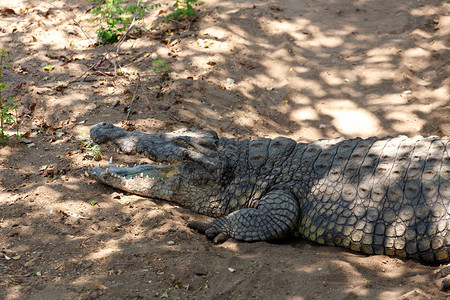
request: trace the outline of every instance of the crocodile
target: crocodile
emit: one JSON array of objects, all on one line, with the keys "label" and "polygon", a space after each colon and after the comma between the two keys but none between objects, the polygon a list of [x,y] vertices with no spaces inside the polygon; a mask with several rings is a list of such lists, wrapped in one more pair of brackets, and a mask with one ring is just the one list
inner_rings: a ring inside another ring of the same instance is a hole
[{"label": "crocodile", "polygon": [[367,254],[381,254],[405,258],[413,258],[430,264],[450,261],[450,137],[406,137],[366,138],[321,140],[309,143],[298,143],[286,137],[249,139],[239,140],[219,137],[215,131],[182,129],[170,133],[154,134],[137,131],[130,132],[103,121],[91,128],[90,135],[93,141],[99,144],[111,141],[125,153],[139,153],[158,163],[138,165],[133,167],[120,167],[111,163],[107,166],[93,168],[90,172],[91,177],[103,183],[128,192],[178,203],[197,213],[216,218],[209,222],[189,221],[188,226],[201,232],[217,244],[229,238],[250,242],[280,239],[293,234],[320,244],[344,247]]}]

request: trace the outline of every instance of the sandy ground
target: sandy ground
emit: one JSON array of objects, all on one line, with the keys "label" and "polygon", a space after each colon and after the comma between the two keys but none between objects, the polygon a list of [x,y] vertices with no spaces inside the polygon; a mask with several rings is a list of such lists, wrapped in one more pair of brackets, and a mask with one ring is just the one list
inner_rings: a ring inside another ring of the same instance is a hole
[{"label": "sandy ground", "polygon": [[[11,87],[2,95],[20,101],[20,132],[27,135],[26,143],[17,143],[14,138],[0,145],[0,299],[405,299],[445,299],[449,294],[438,291],[439,281],[434,278],[439,267],[383,256],[366,256],[338,248],[320,246],[293,238],[279,243],[241,243],[231,240],[215,246],[203,236],[187,228],[186,221],[207,219],[172,204],[121,192],[94,182],[85,175],[92,166],[105,165],[110,156],[118,163],[140,162],[142,158],[122,155],[109,146],[102,146],[102,161],[96,161],[82,149],[90,128],[99,121],[108,121],[128,128],[154,132],[170,131],[184,127],[216,130],[222,136],[240,138],[287,136],[299,141],[310,141],[321,138],[414,135],[450,135],[450,51],[449,2],[420,0],[380,1],[283,0],[277,1],[207,1],[199,7],[199,18],[193,23],[165,23],[146,32],[133,33],[122,45],[117,61],[122,68],[115,78],[113,60],[117,46],[88,46],[86,34],[95,37],[95,24],[86,23],[92,3],[83,1],[51,1],[0,0],[0,47],[9,52],[10,67],[4,70],[2,79]],[[151,71],[154,54],[171,65],[168,74],[160,76]],[[162,12],[171,11],[170,2],[162,1],[161,8],[149,12],[145,23],[152,24]],[[54,71],[44,71],[45,64],[55,65]]]}]

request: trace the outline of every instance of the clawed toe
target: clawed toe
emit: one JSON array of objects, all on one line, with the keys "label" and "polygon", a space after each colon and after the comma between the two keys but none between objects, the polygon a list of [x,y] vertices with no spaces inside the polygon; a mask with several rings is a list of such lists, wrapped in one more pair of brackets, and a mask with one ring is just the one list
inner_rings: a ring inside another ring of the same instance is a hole
[{"label": "clawed toe", "polygon": [[437,279],[439,279],[447,276],[450,275],[450,265],[449,265],[445,267],[440,270],[437,274],[436,280]]},{"label": "clawed toe", "polygon": [[210,226],[210,224],[206,222],[192,221],[190,222],[188,222],[187,225],[188,227],[196,230],[200,232],[201,233],[205,233]]},{"label": "clawed toe", "polygon": [[225,242],[229,237],[228,235],[222,232],[215,236],[214,240],[213,238],[213,243],[218,244]]},{"label": "clawed toe", "polygon": [[437,274],[436,279],[444,278],[440,285],[439,290],[442,291],[448,291],[450,288],[450,265],[448,265],[440,270]]},{"label": "clawed toe", "polygon": [[229,235],[223,232],[221,232],[210,223],[204,222],[195,221],[187,222],[187,226],[200,232],[201,233],[205,234],[205,235],[208,239],[213,241],[213,243],[217,244],[222,243],[228,239]]}]

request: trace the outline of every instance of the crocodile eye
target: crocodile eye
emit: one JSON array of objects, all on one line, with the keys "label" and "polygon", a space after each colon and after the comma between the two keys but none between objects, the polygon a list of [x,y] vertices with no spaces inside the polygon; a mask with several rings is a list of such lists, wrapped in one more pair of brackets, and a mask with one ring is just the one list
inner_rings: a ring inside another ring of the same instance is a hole
[{"label": "crocodile eye", "polygon": [[173,139],[173,142],[177,145],[184,147],[186,147],[186,149],[189,145],[188,141],[186,137],[177,137]]}]

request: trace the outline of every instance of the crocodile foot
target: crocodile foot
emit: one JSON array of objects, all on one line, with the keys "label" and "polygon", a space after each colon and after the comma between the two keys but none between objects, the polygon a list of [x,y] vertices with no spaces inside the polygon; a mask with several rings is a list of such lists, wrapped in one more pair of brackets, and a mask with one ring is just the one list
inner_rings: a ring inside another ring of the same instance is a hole
[{"label": "crocodile foot", "polygon": [[440,270],[437,274],[436,279],[444,278],[439,288],[440,291],[448,291],[450,288],[450,264]]},{"label": "crocodile foot", "polygon": [[216,244],[222,243],[224,242],[230,237],[228,233],[225,232],[217,222],[206,222],[192,221],[187,223],[188,227],[189,227],[198,231],[201,233],[205,234],[206,237],[211,240]]}]

